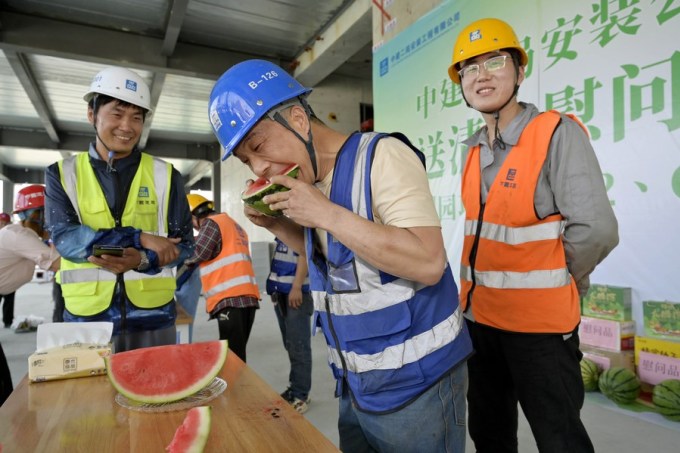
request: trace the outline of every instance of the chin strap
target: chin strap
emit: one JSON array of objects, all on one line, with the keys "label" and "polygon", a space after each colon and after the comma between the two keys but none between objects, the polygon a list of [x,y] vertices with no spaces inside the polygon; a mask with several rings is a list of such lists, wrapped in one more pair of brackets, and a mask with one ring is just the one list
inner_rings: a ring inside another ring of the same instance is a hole
[{"label": "chin strap", "polygon": [[[280,110],[276,110],[270,117],[295,135],[299,140],[303,142],[311,160],[315,181],[318,174],[316,155],[313,143],[313,137],[312,133],[311,120],[315,115],[308,103],[304,99],[300,98],[299,100],[306,113],[310,123],[308,139],[306,140],[290,126],[280,113]],[[285,106],[287,109],[290,105]]]}]

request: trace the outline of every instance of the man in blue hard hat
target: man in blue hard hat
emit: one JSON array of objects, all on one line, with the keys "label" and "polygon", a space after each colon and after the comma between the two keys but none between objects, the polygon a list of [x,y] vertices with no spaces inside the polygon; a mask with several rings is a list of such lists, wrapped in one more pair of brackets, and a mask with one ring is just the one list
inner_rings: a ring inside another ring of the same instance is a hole
[{"label": "man in blue hard hat", "polygon": [[[313,112],[306,99],[310,91],[279,67],[263,60],[250,60],[231,67],[216,83],[210,96],[209,116],[214,132],[225,150],[223,160],[232,154],[258,175],[291,189],[263,197],[271,209],[283,211],[284,216],[268,217],[246,206],[245,214],[255,224],[264,227],[307,260],[315,311],[315,326],[323,330],[328,347],[330,367],[337,383],[336,396],[340,398],[339,429],[341,451],[464,451],[466,360],[473,350],[457,301],[458,292],[445,252],[440,223],[428,185],[423,156],[402,134],[355,133],[347,136],[326,126]],[[279,175],[291,162],[301,167],[297,179]]]}]

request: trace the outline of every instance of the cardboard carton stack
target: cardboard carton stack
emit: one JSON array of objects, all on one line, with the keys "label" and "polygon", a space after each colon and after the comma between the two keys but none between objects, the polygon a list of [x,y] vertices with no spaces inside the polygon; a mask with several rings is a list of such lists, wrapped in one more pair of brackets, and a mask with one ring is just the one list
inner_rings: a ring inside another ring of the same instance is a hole
[{"label": "cardboard carton stack", "polygon": [[589,291],[582,301],[582,316],[579,331],[581,350],[585,356],[596,363],[604,370],[614,366],[619,366],[635,371],[634,358],[635,330],[635,323],[632,318],[631,299],[631,288],[602,285],[592,285]]},{"label": "cardboard carton stack", "polygon": [[650,392],[654,385],[668,379],[680,379],[680,303],[664,301],[643,301],[644,337],[637,336],[635,340],[635,360],[638,376],[642,382],[643,390]]}]

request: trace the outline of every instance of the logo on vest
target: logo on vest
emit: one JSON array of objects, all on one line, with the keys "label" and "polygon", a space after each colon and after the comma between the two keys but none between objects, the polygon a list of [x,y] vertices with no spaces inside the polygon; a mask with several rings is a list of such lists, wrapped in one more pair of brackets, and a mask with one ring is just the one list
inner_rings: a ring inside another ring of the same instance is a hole
[{"label": "logo on vest", "polygon": [[502,187],[514,189],[517,185],[515,181],[517,170],[513,168],[509,168],[507,172],[505,178],[506,179],[499,182]]},{"label": "logo on vest", "polygon": [[149,196],[150,196],[148,187],[144,187],[144,186],[139,188],[138,197],[141,198],[149,198]]}]

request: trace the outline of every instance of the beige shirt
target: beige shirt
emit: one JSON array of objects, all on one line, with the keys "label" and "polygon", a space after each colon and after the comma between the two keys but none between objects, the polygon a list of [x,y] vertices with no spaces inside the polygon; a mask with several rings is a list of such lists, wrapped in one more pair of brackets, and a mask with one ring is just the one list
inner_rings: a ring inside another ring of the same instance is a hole
[{"label": "beige shirt", "polygon": [[[440,220],[436,211],[425,169],[418,157],[410,148],[398,139],[391,137],[386,137],[377,142],[371,171],[372,209],[375,223],[403,228],[435,226],[441,227]],[[329,199],[333,176],[333,170],[321,181],[315,185]],[[327,236],[325,230],[317,229],[317,233],[323,253],[327,256]]]},{"label": "beige shirt", "polygon": [[0,294],[10,294],[32,280],[36,264],[46,271],[59,256],[58,252],[44,243],[34,231],[19,224],[12,224],[0,229]]}]

